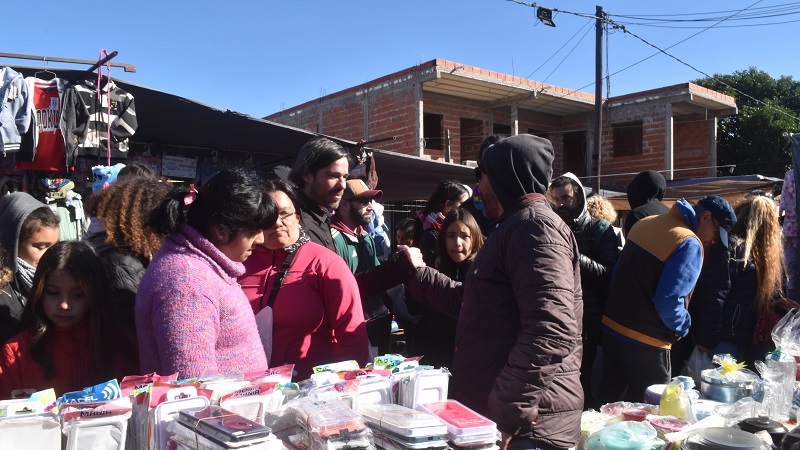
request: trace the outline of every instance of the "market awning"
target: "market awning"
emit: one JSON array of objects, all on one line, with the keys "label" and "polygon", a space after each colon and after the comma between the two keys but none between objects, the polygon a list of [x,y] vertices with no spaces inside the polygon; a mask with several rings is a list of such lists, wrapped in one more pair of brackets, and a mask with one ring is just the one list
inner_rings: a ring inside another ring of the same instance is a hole
[{"label": "market awning", "polygon": [[[667,192],[662,202],[671,207],[678,200],[684,198],[693,203],[707,195],[718,195],[726,199],[733,207],[752,190],[762,190],[770,192],[775,183],[782,182],[782,179],[757,175],[747,175],[745,176],[737,176],[680,180],[675,182],[668,182]],[[627,211],[631,209],[625,194],[607,198],[617,211]]]},{"label": "market awning", "polygon": [[[262,166],[291,165],[299,148],[310,139],[319,134],[227,110],[223,110],[189,99],[113,78],[117,85],[135,97],[138,128],[131,140],[132,146],[145,145],[172,146],[185,149],[185,152],[208,150],[247,152],[258,155]],[[373,148],[379,180],[378,188],[384,191],[383,201],[423,200],[428,198],[441,179],[456,179],[466,184],[474,184],[473,170],[469,167],[435,161]],[[82,70],[47,67],[66,80],[79,76]],[[31,76],[42,68],[8,65],[26,76]],[[334,138],[346,146],[355,147],[355,142]]]}]

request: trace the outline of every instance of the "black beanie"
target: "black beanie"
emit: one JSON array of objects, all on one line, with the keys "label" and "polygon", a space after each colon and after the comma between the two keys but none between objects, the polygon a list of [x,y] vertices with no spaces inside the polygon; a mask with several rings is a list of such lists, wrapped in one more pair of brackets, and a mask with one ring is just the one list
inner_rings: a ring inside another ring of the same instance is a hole
[{"label": "black beanie", "polygon": [[549,185],[552,175],[552,165],[554,157],[554,152],[551,142],[544,138],[528,134],[520,134],[501,140],[487,148],[484,152],[482,160],[482,166],[500,203],[505,207],[514,203],[525,194],[536,193],[545,194]]}]

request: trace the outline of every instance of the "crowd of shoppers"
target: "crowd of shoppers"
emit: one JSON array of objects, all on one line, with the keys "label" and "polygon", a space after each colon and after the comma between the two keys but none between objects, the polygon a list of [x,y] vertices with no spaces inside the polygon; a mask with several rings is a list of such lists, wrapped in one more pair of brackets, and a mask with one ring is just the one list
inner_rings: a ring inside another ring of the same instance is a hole
[{"label": "crowd of shoppers", "polygon": [[422,356],[422,363],[449,368],[453,374],[451,396],[498,423],[502,450],[573,448],[579,440],[581,411],[617,400],[641,401],[648,385],[668,382],[692,351],[733,356],[750,364],[770,350],[769,332],[786,308],[800,306],[786,299],[784,243],[793,241],[779,215],[788,206],[765,195],[752,195],[732,204],[712,194],[693,204],[681,198],[669,208],[663,201],[668,184],[658,171],[641,171],[626,188],[631,211],[620,220],[610,203],[596,194],[589,196],[581,180],[570,172],[553,178],[554,149],[549,140],[526,133],[512,137],[490,136],[482,143],[473,187],[442,179],[423,208],[396,225],[397,250],[381,259],[369,229],[380,196],[374,178],[350,179],[350,151],[323,136],[303,145],[292,167],[278,168],[264,180],[238,170],[224,170],[199,187],[171,189],[144,166],[134,164],[120,172],[117,181],[96,194],[90,204],[92,226],[82,241],[59,242],[59,217],[47,206],[25,193],[6,194],[0,200],[0,397],[9,398],[20,390],[54,387],[59,395],[112,378],[139,373],[177,374],[181,378],[260,371],[291,363],[298,379],[308,378],[317,365],[349,359],[365,367],[374,355],[389,351],[393,315],[405,327],[409,355]]}]

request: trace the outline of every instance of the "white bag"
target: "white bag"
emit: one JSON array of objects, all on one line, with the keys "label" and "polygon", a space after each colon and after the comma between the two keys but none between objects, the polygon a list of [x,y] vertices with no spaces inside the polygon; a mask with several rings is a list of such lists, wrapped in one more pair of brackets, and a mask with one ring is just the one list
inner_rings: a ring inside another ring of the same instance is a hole
[{"label": "white bag", "polygon": [[266,305],[260,312],[256,314],[255,318],[260,338],[266,355],[267,361],[271,363],[272,338],[273,322],[273,315],[272,308]]},{"label": "white bag", "polygon": [[713,364],[710,353],[703,353],[695,346],[693,351],[686,363],[681,374],[692,377],[695,383],[695,386],[701,386],[701,372],[708,369],[713,369],[717,366]]}]

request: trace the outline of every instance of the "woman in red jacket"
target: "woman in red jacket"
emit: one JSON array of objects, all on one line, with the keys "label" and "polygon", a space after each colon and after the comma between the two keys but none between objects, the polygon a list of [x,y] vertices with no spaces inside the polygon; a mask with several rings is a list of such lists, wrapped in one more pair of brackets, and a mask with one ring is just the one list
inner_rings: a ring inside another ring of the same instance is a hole
[{"label": "woman in red jacket", "polygon": [[[137,356],[131,344],[117,338],[117,327],[109,317],[107,310],[109,286],[102,263],[90,245],[80,241],[58,242],[46,251],[39,262],[22,319],[23,331],[8,340],[0,353],[0,399],[13,398],[15,390],[39,390],[52,388],[60,395],[119,377],[135,373]],[[28,397],[20,392],[15,395]]]},{"label": "woman in red jacket", "polygon": [[[296,207],[294,190],[283,181],[267,182],[267,190],[278,206],[279,218],[272,227],[264,230],[264,243],[256,248],[245,262],[245,274],[239,278],[239,282],[256,314],[271,302],[273,316],[271,355],[268,359],[271,367],[294,363],[299,379],[309,378],[315,365],[356,359],[362,366],[367,363],[369,346],[358,287],[345,261],[335,253],[311,241],[301,227]],[[289,268],[270,302],[270,297],[276,288],[277,275],[289,257]]]}]

